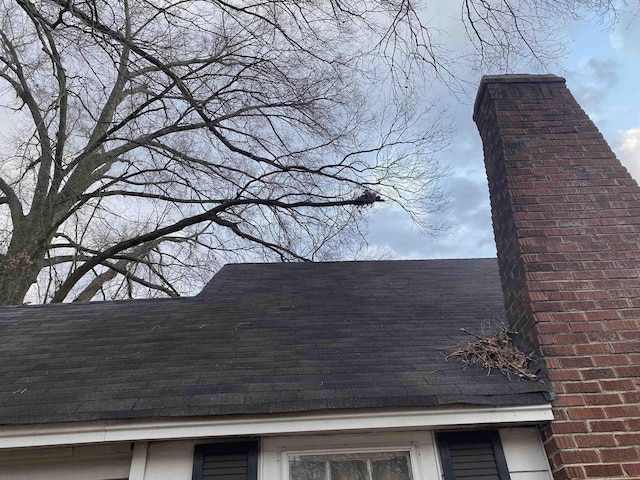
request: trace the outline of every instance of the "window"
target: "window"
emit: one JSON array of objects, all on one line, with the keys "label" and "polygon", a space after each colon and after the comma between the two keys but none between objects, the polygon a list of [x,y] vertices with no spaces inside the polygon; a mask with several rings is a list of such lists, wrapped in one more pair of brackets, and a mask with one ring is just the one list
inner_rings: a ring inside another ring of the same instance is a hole
[{"label": "window", "polygon": [[195,446],[193,471],[192,480],[257,480],[258,442],[252,440],[243,441],[216,443]]},{"label": "window", "polygon": [[409,451],[399,451],[397,452],[379,452],[320,455],[289,455],[289,480],[413,480]]},{"label": "window", "polygon": [[[290,436],[267,436],[262,438],[259,462],[259,480],[507,480],[511,477],[543,480],[551,480],[551,475],[537,427],[518,427],[498,430],[470,430],[451,432],[416,431],[327,434],[313,434]],[[504,450],[500,439],[504,439]]]},{"label": "window", "polygon": [[398,433],[340,434],[311,435],[286,437],[267,437],[262,439],[260,479],[265,480],[438,480],[440,476],[436,451],[433,444],[434,436],[428,431]]}]

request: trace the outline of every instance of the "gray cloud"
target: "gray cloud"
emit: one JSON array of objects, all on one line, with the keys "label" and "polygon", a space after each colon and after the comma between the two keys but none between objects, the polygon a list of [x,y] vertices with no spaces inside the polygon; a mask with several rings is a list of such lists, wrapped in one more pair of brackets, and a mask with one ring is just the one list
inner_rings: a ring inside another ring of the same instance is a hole
[{"label": "gray cloud", "polygon": [[[369,235],[370,244],[383,249],[397,258],[456,258],[489,257],[495,256],[495,248],[491,223],[488,188],[484,174],[479,175],[473,170],[471,176],[458,175],[448,178],[446,182],[451,198],[451,208],[445,213],[435,217],[433,221],[453,223],[452,229],[440,236],[432,237],[420,232],[413,224],[410,218],[400,208],[388,207],[378,210],[373,214]],[[476,162],[482,162],[481,156],[475,155]]]},{"label": "gray cloud", "polygon": [[616,70],[619,66],[617,62],[611,59],[600,60],[592,57],[588,62],[588,66],[592,71],[594,76],[600,84],[607,88],[610,88],[616,85],[619,81],[619,76]]},{"label": "gray cloud", "polygon": [[567,74],[567,79],[573,94],[584,109],[590,111],[597,117],[603,117],[601,110],[606,108],[606,100],[611,91],[619,82],[619,75],[618,70],[620,66],[617,62],[611,59],[606,59],[588,58]]}]

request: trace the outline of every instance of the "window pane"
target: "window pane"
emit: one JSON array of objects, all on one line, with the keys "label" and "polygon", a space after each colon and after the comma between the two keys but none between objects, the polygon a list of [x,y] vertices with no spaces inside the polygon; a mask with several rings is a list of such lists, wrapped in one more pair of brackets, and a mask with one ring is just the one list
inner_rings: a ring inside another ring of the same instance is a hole
[{"label": "window pane", "polygon": [[295,455],[289,457],[289,480],[413,480],[409,452],[372,452],[368,453],[362,453],[307,455]]},{"label": "window pane", "polygon": [[411,480],[409,458],[407,454],[404,454],[387,459],[379,460],[372,460],[372,466],[373,480]]},{"label": "window pane", "polygon": [[367,462],[364,460],[347,460],[343,461],[330,461],[331,480],[370,480],[368,473]]},{"label": "window pane", "polygon": [[290,461],[290,480],[326,480],[326,467],[325,469],[326,462],[322,461],[316,461],[302,457],[293,457]]}]

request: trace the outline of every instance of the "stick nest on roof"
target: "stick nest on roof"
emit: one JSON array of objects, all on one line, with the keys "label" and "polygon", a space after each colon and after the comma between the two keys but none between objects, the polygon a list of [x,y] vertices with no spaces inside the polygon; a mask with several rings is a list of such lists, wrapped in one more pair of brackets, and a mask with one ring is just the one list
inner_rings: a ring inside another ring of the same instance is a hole
[{"label": "stick nest on roof", "polygon": [[497,368],[510,379],[512,375],[528,381],[536,380],[537,376],[528,369],[533,359],[532,355],[527,355],[516,347],[513,343],[506,328],[502,328],[498,333],[488,337],[481,337],[470,332],[465,329],[460,329],[476,339],[464,344],[446,358],[454,357],[466,367],[474,364],[488,369],[490,374],[492,369]]}]

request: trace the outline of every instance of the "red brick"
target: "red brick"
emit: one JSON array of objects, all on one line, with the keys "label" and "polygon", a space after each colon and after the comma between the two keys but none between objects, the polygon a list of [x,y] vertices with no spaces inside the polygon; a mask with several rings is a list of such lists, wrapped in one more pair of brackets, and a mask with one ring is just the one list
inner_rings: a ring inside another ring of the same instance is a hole
[{"label": "red brick", "polygon": [[620,405],[623,403],[621,398],[619,394],[611,393],[606,394],[590,394],[584,395],[584,401],[586,405]]},{"label": "red brick", "polygon": [[549,298],[551,300],[561,300],[568,301],[575,300],[578,298],[575,292],[566,291],[562,290],[552,290],[544,292]]},{"label": "red brick", "polygon": [[575,351],[577,355],[594,355],[608,353],[610,349],[608,344],[587,344],[585,345],[579,345],[575,346]]},{"label": "red brick", "polygon": [[619,432],[626,431],[627,427],[627,422],[620,420],[615,421],[611,420],[597,420],[595,421],[590,421],[589,424],[591,431],[596,432]]},{"label": "red brick", "polygon": [[624,403],[640,403],[640,391],[635,391],[633,392],[626,392],[622,393],[622,396]]},{"label": "red brick", "polygon": [[640,309],[624,309],[618,311],[619,315],[619,318],[624,319],[636,319],[640,318]]},{"label": "red brick", "polygon": [[601,461],[600,455],[598,450],[592,449],[586,449],[582,449],[570,450],[560,450],[558,456],[559,460],[564,464],[576,464],[597,463]]},{"label": "red brick", "polygon": [[533,315],[534,321],[543,323],[536,323],[534,330],[541,334],[564,333],[568,333],[571,331],[571,327],[569,324],[557,323],[545,322],[540,318],[543,314],[537,313]]},{"label": "red brick", "polygon": [[557,470],[553,472],[553,476],[554,480],[570,480],[583,479],[587,478],[583,467],[578,465],[573,465],[571,466],[563,466]]},{"label": "red brick", "polygon": [[603,464],[599,465],[585,465],[584,468],[587,477],[598,478],[608,478],[623,475],[623,471],[621,465],[617,464]]},{"label": "red brick", "polygon": [[619,377],[631,377],[640,378],[640,365],[636,365],[634,366],[623,366],[615,368],[616,376]]},{"label": "red brick", "polygon": [[572,435],[554,435],[545,445],[548,451],[553,452],[563,449],[576,449],[576,443],[575,443]]},{"label": "red brick", "polygon": [[570,345],[544,345],[540,346],[543,356],[571,356],[576,354],[574,346]]},{"label": "red brick", "polygon": [[614,321],[609,321],[603,324],[607,330],[615,331],[624,330],[630,330],[638,328],[638,322],[634,320],[612,320]]},{"label": "red brick", "polygon": [[577,332],[586,332],[605,331],[605,323],[601,322],[584,322],[582,323],[574,323],[571,327],[572,331]]},{"label": "red brick", "polygon": [[613,418],[636,417],[640,417],[640,405],[623,405],[621,406],[607,406],[603,407],[606,414],[607,418]]},{"label": "red brick", "polygon": [[[567,344],[571,345],[587,343],[591,341],[586,333],[568,333],[566,334],[555,334],[551,336],[553,342],[557,344]],[[600,333],[605,333],[604,331]]]},{"label": "red brick", "polygon": [[[567,311],[578,310],[582,310],[586,311],[589,310],[593,310],[600,307],[593,301],[586,301],[564,301],[561,308]],[[589,317],[587,314],[587,320]],[[599,308],[604,308],[603,306]]]},{"label": "red brick", "polygon": [[612,378],[616,377],[616,373],[613,368],[602,368],[600,369],[589,369],[581,370],[580,373],[584,380],[593,380],[607,378]]},{"label": "red brick", "polygon": [[603,462],[617,462],[621,463],[639,461],[640,457],[636,448],[632,447],[627,448],[601,449],[599,451]]},{"label": "red brick", "polygon": [[554,369],[550,371],[550,377],[553,382],[560,381],[565,381],[570,380],[579,381],[583,379],[582,375],[580,370],[574,369]]},{"label": "red brick", "polygon": [[631,391],[636,389],[635,382],[630,379],[621,379],[619,380],[602,380],[598,382],[603,392],[604,391]]},{"label": "red brick", "polygon": [[[552,317],[553,321],[562,322],[568,322],[568,323],[585,321],[586,319],[585,315],[581,312],[553,312]],[[572,330],[576,331],[573,327]]]},{"label": "red brick", "polygon": [[607,366],[628,365],[630,362],[631,364],[629,356],[620,354],[615,355],[604,355],[600,356],[588,357],[594,364],[596,366]]},{"label": "red brick", "polygon": [[545,361],[547,368],[552,369],[557,369],[562,367],[562,358],[564,357],[549,357],[545,359]]},{"label": "red brick", "polygon": [[[584,312],[585,318],[589,321],[601,321],[620,318],[622,315],[620,310],[595,310],[593,311],[588,311]],[[628,318],[627,316],[623,318]]]},{"label": "red brick", "polygon": [[543,444],[545,451],[547,457],[552,464],[559,461],[559,460],[556,456],[559,451],[559,449],[556,443],[552,441]]},{"label": "red brick", "polygon": [[603,391],[602,385],[603,382],[587,382],[565,383],[564,388],[567,393],[599,393]]},{"label": "red brick", "polygon": [[571,395],[563,394],[565,395],[560,395],[558,399],[554,403],[558,406],[574,406],[579,405],[581,406],[586,404],[583,395]]},{"label": "red brick", "polygon": [[[609,290],[584,290],[582,291],[576,292],[576,297],[579,299],[590,300],[604,298],[610,298]],[[602,278],[602,273],[599,271],[592,271],[590,272],[574,272],[574,276],[583,276],[588,279],[591,278]],[[618,318],[617,313],[613,317],[601,316],[597,316],[590,319],[596,320],[607,318]]]},{"label": "red brick", "polygon": [[[626,309],[630,307],[628,298],[614,298],[612,299],[602,299],[595,302],[595,308],[600,308],[609,310],[614,309]],[[617,296],[616,292],[611,291],[612,296]]]},{"label": "red brick", "polygon": [[583,448],[606,447],[611,447],[617,445],[616,440],[613,434],[590,434],[586,435],[575,435],[575,442],[577,446]]},{"label": "red brick", "polygon": [[[607,418],[604,408],[598,407],[574,407],[567,411],[569,419],[573,420],[590,419],[602,419]],[[614,416],[609,416],[610,419]],[[613,408],[611,407],[604,407],[607,408]]]},{"label": "red brick", "polygon": [[[554,360],[557,364],[558,367],[569,368],[579,368],[590,367],[594,366],[594,359],[599,357],[590,357],[569,357],[553,358],[548,360]],[[553,368],[549,362],[546,364],[551,368]]]},{"label": "red brick", "polygon": [[619,337],[624,340],[640,340],[640,330],[635,330],[637,331],[627,331],[619,332]]},{"label": "red brick", "polygon": [[634,463],[632,464],[626,464],[622,465],[623,468],[625,472],[629,477],[636,478],[640,478],[640,463]]},{"label": "red brick", "polygon": [[613,352],[618,353],[640,353],[640,342],[632,342],[626,341],[628,342],[613,342],[610,344]]},{"label": "red brick", "polygon": [[620,433],[615,435],[615,438],[618,444],[621,445],[640,446],[640,433]]},{"label": "red brick", "polygon": [[591,332],[586,335],[588,342],[605,342],[616,341],[620,340],[620,336],[619,332],[607,331],[601,331],[597,332]]},{"label": "red brick", "polygon": [[587,433],[589,430],[586,422],[582,421],[563,421],[561,422],[555,421],[550,424],[550,428],[553,433],[558,434],[583,433]]}]

